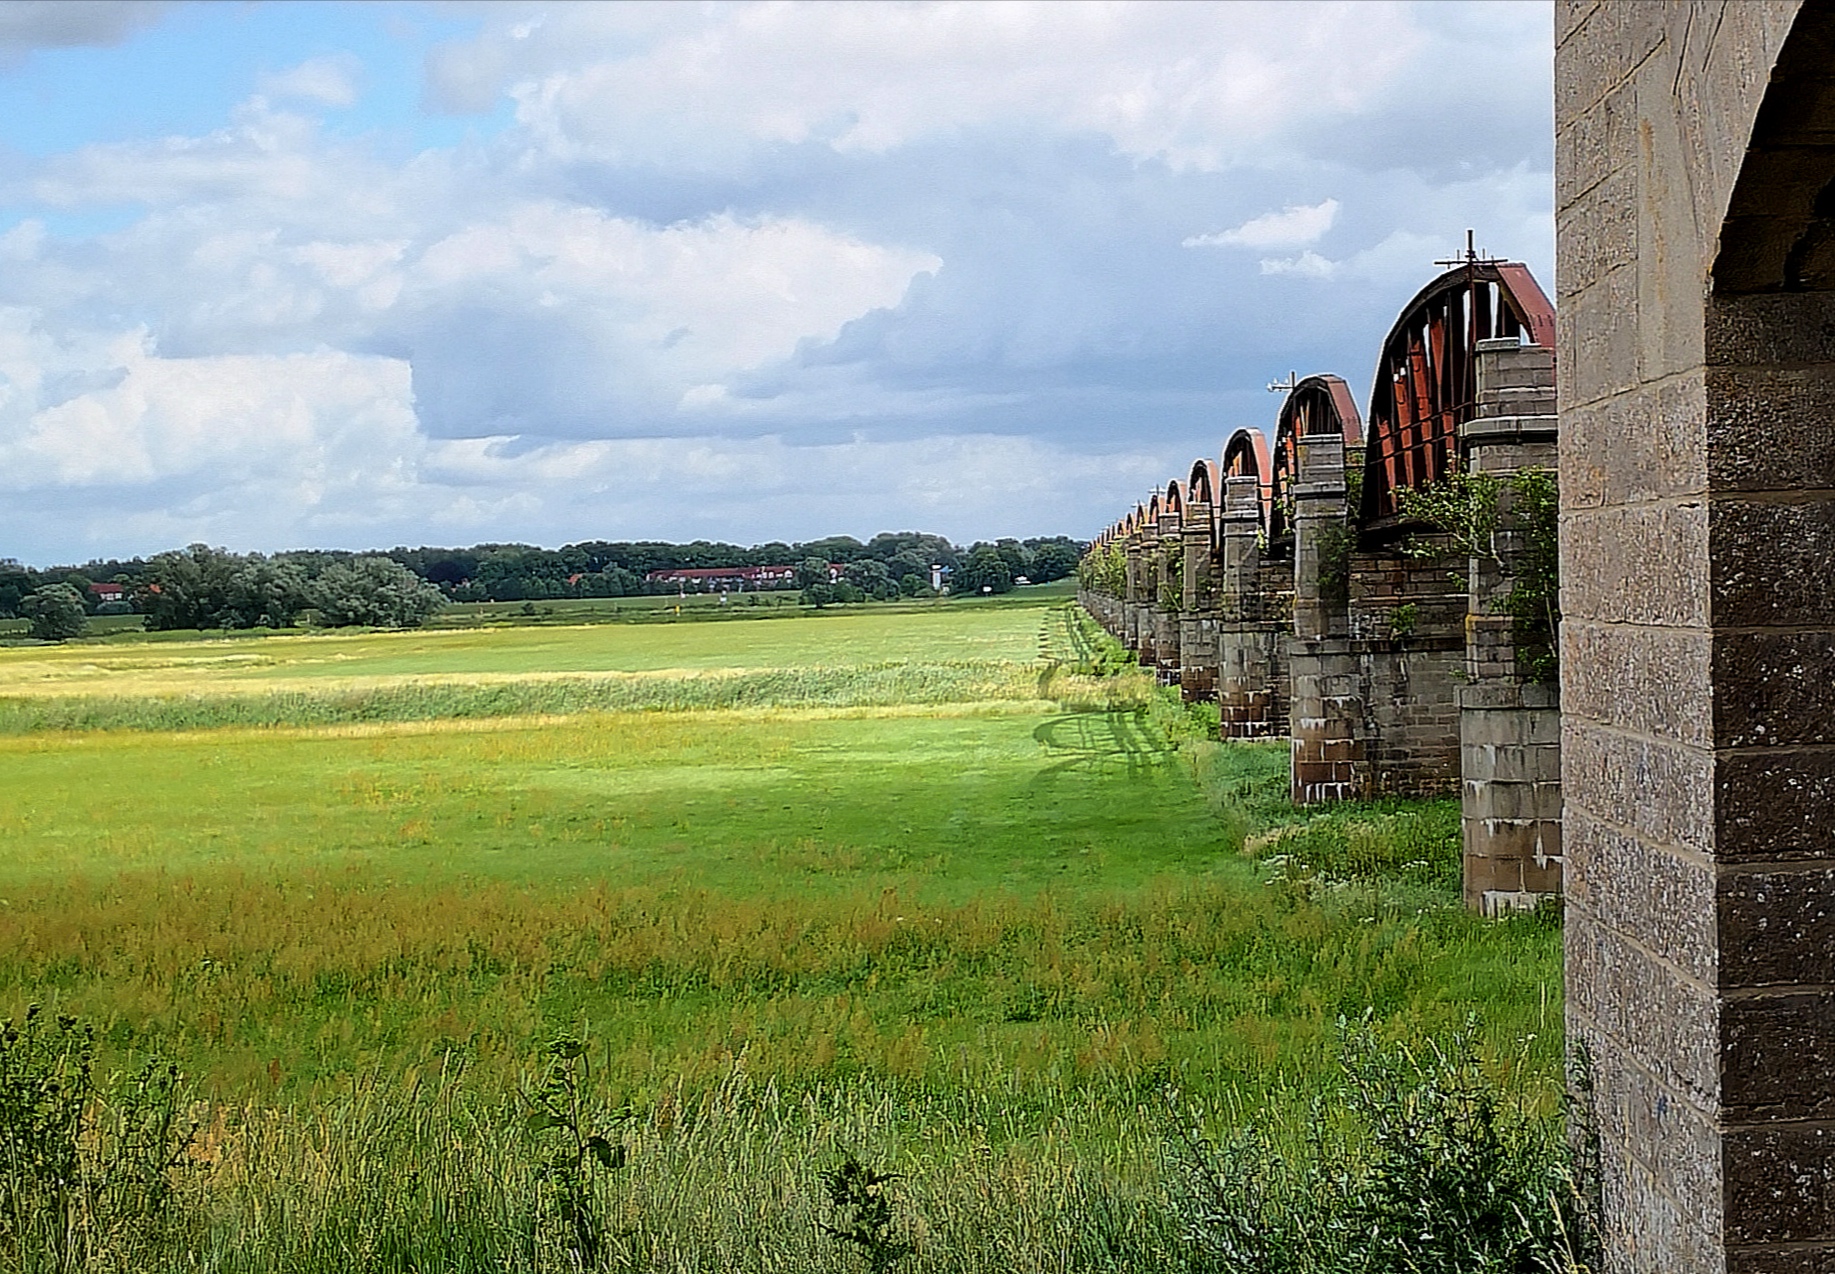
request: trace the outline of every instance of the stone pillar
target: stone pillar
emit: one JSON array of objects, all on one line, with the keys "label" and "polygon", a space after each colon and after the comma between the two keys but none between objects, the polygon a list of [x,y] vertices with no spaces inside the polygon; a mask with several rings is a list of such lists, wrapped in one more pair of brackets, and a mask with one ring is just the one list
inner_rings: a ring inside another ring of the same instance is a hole
[{"label": "stone pillar", "polygon": [[1158,657],[1159,617],[1159,597],[1164,571],[1163,550],[1156,528],[1157,522],[1142,529],[1141,569],[1137,624],[1138,658],[1142,667],[1157,668]]},{"label": "stone pillar", "polygon": [[1459,688],[1464,894],[1466,905],[1489,914],[1533,906],[1540,897],[1560,894],[1562,864],[1558,687],[1529,682],[1517,659],[1515,623],[1505,606],[1527,545],[1511,482],[1523,470],[1538,468],[1552,472],[1557,462],[1554,351],[1504,338],[1477,345],[1477,414],[1459,430],[1467,468],[1496,477],[1501,485],[1494,559],[1471,560],[1465,684]]},{"label": "stone pillar", "polygon": [[1138,653],[1141,648],[1141,609],[1140,600],[1143,588],[1142,577],[1144,569],[1143,550],[1138,531],[1130,534],[1125,543],[1126,576],[1125,593],[1122,604],[1122,632],[1120,636],[1123,646],[1131,652]]},{"label": "stone pillar", "polygon": [[1155,595],[1153,599],[1154,659],[1157,680],[1163,685],[1177,685],[1180,681],[1181,594],[1183,583],[1182,559],[1184,543],[1182,519],[1178,513],[1163,512],[1158,521],[1159,531]]},{"label": "stone pillar", "polygon": [[1322,433],[1300,438],[1295,501],[1293,636],[1288,649],[1291,686],[1290,720],[1292,797],[1299,804],[1351,798],[1358,794],[1363,757],[1361,731],[1364,712],[1361,666],[1348,635],[1348,578],[1350,539],[1342,436]]},{"label": "stone pillar", "polygon": [[1595,1058],[1608,1274],[1808,1274],[1835,1269],[1835,647],[1835,274],[1829,267],[1831,189],[1835,189],[1835,15],[1827,5],[1764,2],[1678,6],[1590,1],[1557,6],[1556,90],[1563,607],[1562,688],[1568,1036]]},{"label": "stone pillar", "polygon": [[1218,692],[1222,735],[1228,739],[1268,738],[1275,734],[1273,685],[1275,647],[1283,637],[1279,626],[1270,622],[1262,594],[1260,482],[1251,475],[1225,478],[1225,503],[1220,525],[1221,559],[1221,596],[1218,641]]},{"label": "stone pillar", "polygon": [[1210,701],[1216,698],[1217,618],[1213,554],[1214,526],[1212,503],[1187,497],[1183,522],[1182,606],[1180,619],[1181,693],[1186,702]]}]

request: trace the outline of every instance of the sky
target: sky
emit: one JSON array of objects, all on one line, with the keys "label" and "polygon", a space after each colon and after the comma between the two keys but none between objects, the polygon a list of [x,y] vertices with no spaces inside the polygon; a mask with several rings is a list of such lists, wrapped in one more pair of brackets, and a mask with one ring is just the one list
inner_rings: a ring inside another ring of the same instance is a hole
[{"label": "sky", "polygon": [[44,566],[204,542],[241,550],[645,538],[761,542],[912,528],[970,539],[1096,532],[1244,424],[1271,430],[1279,402],[1265,387],[1290,371],[1339,373],[1366,399],[1381,337],[1407,300],[1475,228],[1481,249],[1526,261],[1552,295],[1551,17],[1547,3],[906,4],[90,3],[0,3],[0,555]]}]

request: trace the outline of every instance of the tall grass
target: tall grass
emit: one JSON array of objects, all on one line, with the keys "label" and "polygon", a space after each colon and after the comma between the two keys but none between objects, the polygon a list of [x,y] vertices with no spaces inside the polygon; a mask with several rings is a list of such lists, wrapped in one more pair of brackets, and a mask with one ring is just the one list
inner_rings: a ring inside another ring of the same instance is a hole
[{"label": "tall grass", "polygon": [[[130,1217],[106,1190],[71,1189],[33,1233],[0,1231],[0,1268],[43,1271],[575,1270],[590,1246],[612,1270],[1230,1270],[1338,1274],[1339,1266],[1235,1258],[1218,1239],[1239,1221],[1281,1221],[1203,1187],[1245,1123],[1261,1125],[1250,1175],[1304,1193],[1312,1112],[1345,1100],[1338,1021],[1368,1021],[1373,1049],[1445,1037],[1485,1010],[1457,1083],[1497,1087],[1525,1122],[1502,1163],[1542,1173],[1561,1096],[1559,933],[1552,915],[1482,921],[1458,906],[1455,807],[1401,802],[1297,811],[1286,803],[1284,747],[1214,742],[1213,717],[1164,693],[1077,610],[1037,611],[1036,654],[989,628],[1006,659],[877,660],[772,670],[465,679],[462,671],[362,688],[1,700],[0,833],[17,852],[0,876],[0,1017],[38,1001],[96,1024],[99,1076],[169,1055],[194,1077],[199,1122],[161,1213]],[[553,1124],[529,1119],[536,1042],[567,1031],[590,1039],[586,1121],[606,1134],[603,1152],[560,1154]],[[887,1190],[880,1247],[854,1241],[831,1185],[850,1161]],[[524,717],[456,730],[215,730]],[[1372,1136],[1330,1125],[1343,1169],[1381,1167]],[[78,1139],[93,1182],[111,1142],[99,1133]],[[1195,1132],[1173,1116],[1168,1089],[1207,1112]],[[1413,1091],[1426,1111],[1446,1076],[1424,1071]],[[595,1212],[592,1244],[567,1216],[584,1199]],[[1363,1212],[1282,1213],[1326,1225]]]},{"label": "tall grass", "polygon": [[838,668],[805,668],[678,675],[628,674],[498,681],[412,681],[372,688],[162,696],[0,697],[0,735],[93,730],[173,731],[234,727],[305,727],[378,722],[564,715],[588,712],[673,711],[813,707],[871,707],[1040,699],[1039,675],[1023,665],[989,661],[945,663],[890,663]]}]

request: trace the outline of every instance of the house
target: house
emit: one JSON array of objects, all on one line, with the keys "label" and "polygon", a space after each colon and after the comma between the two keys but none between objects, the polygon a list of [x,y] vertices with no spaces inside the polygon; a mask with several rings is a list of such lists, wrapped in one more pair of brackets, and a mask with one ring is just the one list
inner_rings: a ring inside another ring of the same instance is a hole
[{"label": "house", "polygon": [[[675,584],[683,591],[750,590],[754,591],[794,587],[795,567],[786,565],[707,568],[694,568],[649,571],[645,577],[647,583]],[[840,567],[831,567],[831,576],[838,576]]]},{"label": "house", "polygon": [[117,602],[127,600],[127,586],[119,583],[112,582],[90,583],[87,591],[95,602],[100,603]]}]

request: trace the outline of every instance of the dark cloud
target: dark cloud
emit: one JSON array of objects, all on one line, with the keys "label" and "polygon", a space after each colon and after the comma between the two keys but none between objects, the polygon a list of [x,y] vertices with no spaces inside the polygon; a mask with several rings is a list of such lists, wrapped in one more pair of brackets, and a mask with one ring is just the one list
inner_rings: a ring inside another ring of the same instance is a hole
[{"label": "dark cloud", "polygon": [[147,0],[8,0],[0,5],[0,66],[16,64],[41,49],[115,45],[158,20],[171,6],[166,3]]}]

